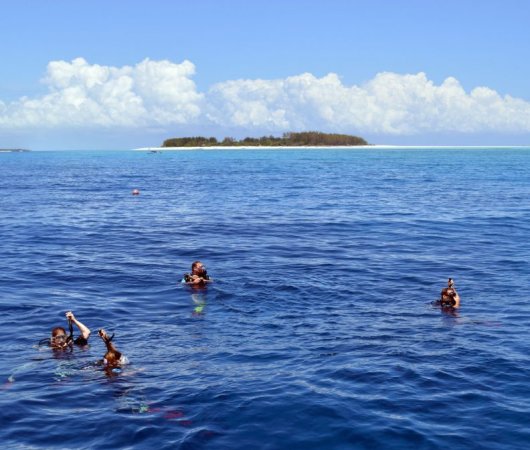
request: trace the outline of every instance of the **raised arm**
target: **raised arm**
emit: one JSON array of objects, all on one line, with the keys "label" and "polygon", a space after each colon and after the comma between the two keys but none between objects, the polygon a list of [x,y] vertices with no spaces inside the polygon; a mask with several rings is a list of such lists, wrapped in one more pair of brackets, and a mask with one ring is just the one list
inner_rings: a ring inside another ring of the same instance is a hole
[{"label": "raised arm", "polygon": [[91,333],[90,329],[87,327],[82,323],[76,319],[72,311],[68,311],[67,313],[66,311],[66,318],[71,321],[76,325],[80,332],[82,337],[87,341]]},{"label": "raised arm", "polygon": [[104,329],[99,329],[99,335],[105,344],[107,349],[106,353],[103,360],[104,364],[109,367],[115,367],[120,365],[121,359],[122,354],[115,347],[112,342],[114,335],[109,336]]}]

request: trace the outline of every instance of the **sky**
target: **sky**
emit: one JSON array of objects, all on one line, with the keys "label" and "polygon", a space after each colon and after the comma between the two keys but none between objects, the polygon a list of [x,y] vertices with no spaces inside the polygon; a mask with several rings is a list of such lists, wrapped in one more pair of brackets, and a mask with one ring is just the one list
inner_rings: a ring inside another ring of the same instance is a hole
[{"label": "sky", "polygon": [[0,45],[0,148],[59,149],[124,149],[160,145],[166,138],[187,136],[242,137],[279,136],[288,131],[317,131],[358,135],[373,144],[396,145],[530,145],[530,1],[524,0],[179,0],[90,0],[0,0],[3,21]]}]

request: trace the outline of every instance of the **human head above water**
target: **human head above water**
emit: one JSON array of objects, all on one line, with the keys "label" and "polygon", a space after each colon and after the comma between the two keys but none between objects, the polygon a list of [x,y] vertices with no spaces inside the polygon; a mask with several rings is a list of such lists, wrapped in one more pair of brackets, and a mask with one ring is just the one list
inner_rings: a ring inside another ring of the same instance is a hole
[{"label": "human head above water", "polygon": [[51,333],[52,337],[52,338],[62,334],[65,335],[66,335],[66,330],[62,327],[57,327],[53,328]]},{"label": "human head above water", "polygon": [[191,266],[192,273],[195,274],[202,274],[206,272],[206,269],[201,261],[194,261]]},{"label": "human head above water", "polygon": [[56,327],[52,329],[51,336],[51,345],[54,346],[59,347],[63,346],[66,342],[67,337],[66,330],[62,327]]}]

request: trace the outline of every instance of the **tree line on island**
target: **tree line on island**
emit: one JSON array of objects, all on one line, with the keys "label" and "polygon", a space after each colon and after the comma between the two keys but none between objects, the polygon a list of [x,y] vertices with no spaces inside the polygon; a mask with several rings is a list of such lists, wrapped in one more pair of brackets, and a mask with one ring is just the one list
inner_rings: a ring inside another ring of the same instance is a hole
[{"label": "tree line on island", "polygon": [[162,147],[201,147],[224,146],[319,146],[350,146],[369,145],[363,138],[355,136],[342,134],[333,134],[318,132],[289,132],[283,134],[282,137],[266,136],[258,138],[246,137],[240,140],[229,137],[225,137],[222,141],[218,141],[215,137],[206,138],[201,136],[174,138],[166,139],[163,143]]}]

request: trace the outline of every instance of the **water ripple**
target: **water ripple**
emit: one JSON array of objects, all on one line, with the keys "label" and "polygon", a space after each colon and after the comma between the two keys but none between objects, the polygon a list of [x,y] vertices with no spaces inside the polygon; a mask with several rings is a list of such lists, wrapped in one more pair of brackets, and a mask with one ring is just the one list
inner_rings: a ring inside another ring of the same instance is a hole
[{"label": "water ripple", "polygon": [[[530,193],[530,150],[403,150],[373,150],[176,152],[153,155],[134,152],[39,152],[0,155],[2,254],[0,321],[2,390],[0,438],[5,448],[294,448],[314,449],[443,448],[519,449],[527,447],[530,386],[529,306],[530,210],[524,201]],[[90,345],[67,354],[36,345],[56,325],[65,325],[64,312],[71,309],[94,331]],[[95,331],[102,326],[115,334],[115,343],[132,362],[119,373],[107,374],[96,364],[106,352]],[[451,314],[430,306],[449,276],[454,277],[464,302],[461,311]],[[194,259],[204,260],[215,281],[206,291],[192,291],[179,282]],[[142,190],[139,197],[129,195],[134,187]]]}]

